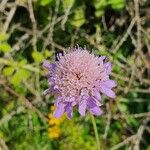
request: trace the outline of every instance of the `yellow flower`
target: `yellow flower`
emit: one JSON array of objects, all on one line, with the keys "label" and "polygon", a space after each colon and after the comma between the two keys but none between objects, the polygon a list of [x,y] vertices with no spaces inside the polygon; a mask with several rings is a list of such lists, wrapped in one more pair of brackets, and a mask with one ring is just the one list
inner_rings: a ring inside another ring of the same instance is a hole
[{"label": "yellow flower", "polygon": [[48,130],[48,137],[53,139],[54,138],[58,138],[60,135],[60,130],[59,126],[52,126],[54,127],[50,127]]},{"label": "yellow flower", "polygon": [[53,111],[55,110],[55,106],[51,106],[50,110],[51,108],[51,111]]},{"label": "yellow flower", "polygon": [[48,121],[49,125],[58,125],[59,126],[62,121],[62,119],[60,118],[56,118],[52,116],[54,115],[50,114],[48,115],[49,119],[49,123]]},{"label": "yellow flower", "polygon": [[[60,118],[57,118],[53,117],[53,116],[50,112],[48,116],[49,119],[48,124],[49,124],[48,133],[48,137],[52,139],[54,138],[58,138],[60,135],[60,125],[62,121],[63,121],[65,117],[64,116]],[[55,107],[53,106],[51,106],[50,110],[53,111],[54,111]]]}]

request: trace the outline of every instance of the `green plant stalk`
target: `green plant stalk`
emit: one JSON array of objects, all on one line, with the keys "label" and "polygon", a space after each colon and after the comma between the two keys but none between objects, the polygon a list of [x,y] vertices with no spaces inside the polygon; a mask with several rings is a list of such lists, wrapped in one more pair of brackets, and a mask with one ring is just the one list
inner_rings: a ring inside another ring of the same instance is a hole
[{"label": "green plant stalk", "polygon": [[98,137],[98,132],[95,119],[94,116],[90,113],[91,118],[92,122],[95,135],[96,138],[97,150],[102,150],[100,144],[99,135]]}]

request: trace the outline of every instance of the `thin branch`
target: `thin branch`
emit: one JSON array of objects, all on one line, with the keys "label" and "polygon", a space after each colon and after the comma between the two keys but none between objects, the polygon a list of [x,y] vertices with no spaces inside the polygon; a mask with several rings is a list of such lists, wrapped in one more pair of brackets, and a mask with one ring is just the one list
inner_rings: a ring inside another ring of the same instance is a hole
[{"label": "thin branch", "polygon": [[0,12],[1,12],[5,9],[5,5],[6,5],[8,0],[2,0],[0,4]]},{"label": "thin branch", "polygon": [[106,139],[107,137],[110,126],[111,120],[111,113],[109,104],[108,102],[106,106],[107,110],[107,120],[105,129],[103,137],[103,139]]},{"label": "thin branch", "polygon": [[122,142],[116,145],[112,148],[109,150],[116,150],[122,147],[132,141],[136,138],[136,135],[131,135],[133,136],[129,137]]},{"label": "thin branch", "polygon": [[30,18],[32,23],[33,37],[33,50],[37,50],[37,45],[36,47],[37,39],[37,26],[35,18],[32,4],[32,0],[28,0],[28,6],[29,10],[28,8],[30,14]]},{"label": "thin branch", "polygon": [[21,106],[16,109],[18,110],[15,110],[8,114],[3,117],[0,121],[0,126],[6,122],[9,122],[7,121],[11,120],[12,117],[16,114],[18,114],[24,111],[25,110],[23,106]]},{"label": "thin branch", "polygon": [[5,90],[10,93],[19,98],[20,98],[20,99],[25,106],[29,109],[37,113],[38,115],[42,120],[47,122],[47,118],[34,106],[32,104],[27,98],[19,94],[8,86],[4,84],[3,85]]},{"label": "thin branch", "polygon": [[126,40],[128,36],[129,36],[132,29],[135,23],[136,19],[134,18],[133,18],[126,32],[119,42],[119,44],[118,42],[116,46],[113,50],[112,48],[113,53],[116,53],[118,50]]},{"label": "thin branch", "polygon": [[8,29],[11,21],[16,11],[16,7],[17,8],[15,5],[14,7],[12,7],[5,22],[3,27],[3,31],[4,33],[7,32]]}]

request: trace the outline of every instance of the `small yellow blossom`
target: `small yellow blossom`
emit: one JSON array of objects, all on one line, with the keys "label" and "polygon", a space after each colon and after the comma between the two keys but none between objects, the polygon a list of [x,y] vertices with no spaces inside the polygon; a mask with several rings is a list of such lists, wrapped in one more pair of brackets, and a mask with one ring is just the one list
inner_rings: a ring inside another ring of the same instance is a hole
[{"label": "small yellow blossom", "polygon": [[55,110],[55,106],[51,106],[50,108],[52,112],[53,111]]},{"label": "small yellow blossom", "polygon": [[52,116],[54,115],[50,114],[48,115],[49,119],[49,123],[48,121],[49,125],[60,125],[60,123],[64,120],[61,118],[56,118]]},{"label": "small yellow blossom", "polygon": [[[55,118],[50,112],[48,116],[49,119],[48,124],[49,124],[48,133],[48,137],[52,139],[54,138],[58,138],[60,135],[60,125],[64,119],[65,117],[64,116],[60,118]],[[55,107],[53,106],[51,106],[50,110],[53,111],[54,111]]]},{"label": "small yellow blossom", "polygon": [[53,139],[54,138],[58,138],[60,135],[60,130],[59,126],[54,126],[48,129],[48,137]]}]

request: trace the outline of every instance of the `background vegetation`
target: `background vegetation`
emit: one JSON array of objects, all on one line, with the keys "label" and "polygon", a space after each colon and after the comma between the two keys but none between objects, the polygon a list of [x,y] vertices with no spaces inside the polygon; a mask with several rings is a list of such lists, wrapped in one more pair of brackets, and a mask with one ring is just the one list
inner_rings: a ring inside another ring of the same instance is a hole
[{"label": "background vegetation", "polygon": [[118,150],[150,150],[150,25],[150,2],[145,0],[73,0],[1,0],[0,3],[0,149],[5,150],[62,150],[66,149],[71,150],[95,150],[96,146],[93,128],[89,115],[83,118],[76,113],[71,121],[64,116],[58,120],[52,117],[53,104],[54,98],[49,96],[44,97],[42,93],[48,87],[45,75],[46,71],[42,67],[43,60],[47,59],[51,61],[55,60],[56,53],[64,51],[67,47],[79,45],[93,51],[98,55],[106,55],[113,63],[113,69],[112,78],[116,80],[118,84],[116,89],[117,97],[115,101],[109,101],[105,96],[103,98],[107,105],[103,106],[104,116],[96,117],[96,121],[101,142],[104,150]]}]

